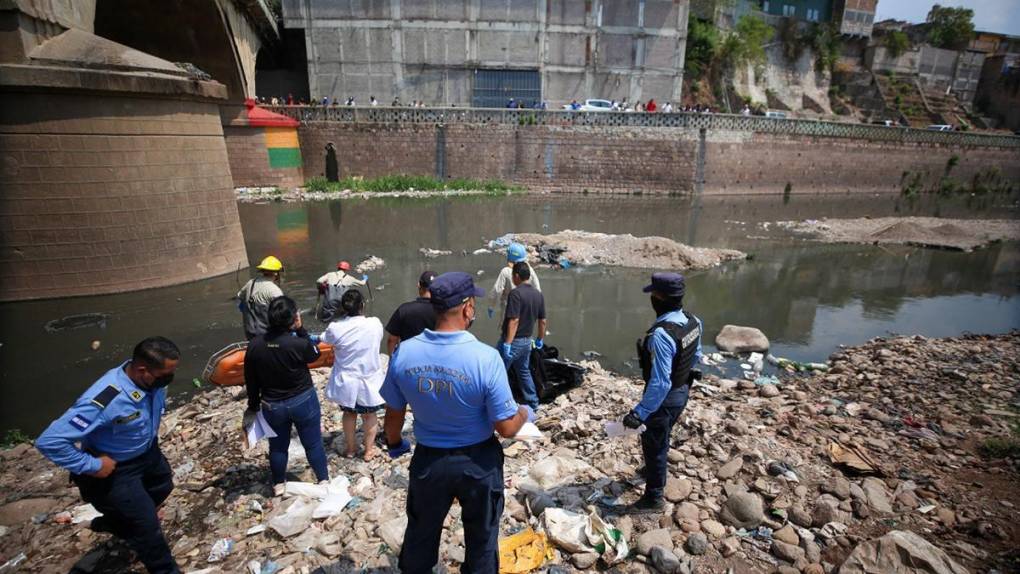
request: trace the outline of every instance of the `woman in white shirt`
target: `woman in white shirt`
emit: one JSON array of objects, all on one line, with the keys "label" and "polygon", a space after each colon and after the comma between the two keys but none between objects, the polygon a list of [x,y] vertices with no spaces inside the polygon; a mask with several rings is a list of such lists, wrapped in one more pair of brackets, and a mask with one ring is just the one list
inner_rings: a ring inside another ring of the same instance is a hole
[{"label": "woman in white shirt", "polygon": [[357,447],[355,436],[357,417],[361,414],[365,460],[371,459],[377,452],[374,445],[378,424],[376,413],[386,403],[379,393],[385,375],[380,358],[380,347],[384,334],[383,326],[379,318],[363,316],[365,301],[361,292],[353,288],[344,293],[341,299],[341,317],[329,324],[321,339],[334,347],[334,364],[326,391],[326,398],[338,404],[343,412],[343,428],[346,445],[345,457],[353,457],[356,453]]}]

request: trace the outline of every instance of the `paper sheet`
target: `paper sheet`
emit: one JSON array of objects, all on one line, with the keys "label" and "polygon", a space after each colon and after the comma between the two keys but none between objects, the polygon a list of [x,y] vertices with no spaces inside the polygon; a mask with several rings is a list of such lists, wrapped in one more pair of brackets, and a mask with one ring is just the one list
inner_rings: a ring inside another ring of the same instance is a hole
[{"label": "paper sheet", "polygon": [[252,448],[256,445],[258,441],[264,438],[274,438],[278,435],[272,429],[264,418],[263,414],[260,410],[256,416],[255,420],[247,432],[247,437],[248,447]]},{"label": "paper sheet", "polygon": [[514,437],[515,440],[533,440],[542,438],[543,435],[536,425],[531,422],[526,422]]},{"label": "paper sheet", "polygon": [[608,438],[614,438],[622,436],[634,435],[638,435],[645,430],[645,426],[643,425],[636,429],[631,429],[624,426],[622,422],[616,421],[609,421],[605,423],[605,431]]}]

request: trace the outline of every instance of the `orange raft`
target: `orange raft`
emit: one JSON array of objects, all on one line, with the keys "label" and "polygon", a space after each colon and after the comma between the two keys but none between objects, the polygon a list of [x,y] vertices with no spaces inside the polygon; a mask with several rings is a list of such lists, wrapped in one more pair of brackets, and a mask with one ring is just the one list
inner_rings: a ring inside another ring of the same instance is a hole
[{"label": "orange raft", "polygon": [[[247,342],[238,342],[227,346],[211,356],[203,372],[202,378],[204,382],[222,386],[237,386],[244,385],[244,360],[247,346]],[[332,366],[334,358],[334,353],[332,345],[321,342],[318,345],[320,356],[317,360],[308,364],[309,369]]]}]

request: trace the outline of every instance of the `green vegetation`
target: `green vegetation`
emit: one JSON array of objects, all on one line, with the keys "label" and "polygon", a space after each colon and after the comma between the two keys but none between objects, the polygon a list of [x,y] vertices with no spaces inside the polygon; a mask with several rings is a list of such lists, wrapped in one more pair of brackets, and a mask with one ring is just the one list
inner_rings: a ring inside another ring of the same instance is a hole
[{"label": "green vegetation", "polygon": [[717,28],[709,22],[696,18],[689,18],[684,68],[685,76],[695,80],[701,79],[711,67],[719,54],[720,46],[720,36]]},{"label": "green vegetation", "polygon": [[749,63],[759,66],[763,65],[766,59],[764,45],[774,37],[775,30],[760,18],[750,15],[741,16],[732,34],[728,35],[722,45],[721,53],[726,63],[732,67]]},{"label": "green vegetation", "polygon": [[980,195],[991,193],[1011,193],[1017,186],[1003,176],[1000,168],[993,166],[984,169],[973,176],[971,183],[971,192]]},{"label": "green vegetation", "polygon": [[909,171],[904,171],[901,177],[901,194],[907,197],[915,197],[921,190],[921,181],[924,176],[921,172],[913,173]]},{"label": "green vegetation", "polygon": [[896,58],[906,52],[910,47],[910,43],[909,36],[903,31],[895,30],[885,34],[883,41],[884,46],[891,57]]},{"label": "green vegetation", "polygon": [[953,50],[965,49],[974,36],[974,30],[973,19],[974,11],[968,8],[942,6],[935,4],[927,16],[927,21],[930,25],[927,36],[928,41],[935,47]]},{"label": "green vegetation", "polygon": [[321,177],[312,178],[306,182],[306,190],[313,192],[335,193],[347,190],[358,192],[386,192],[414,190],[419,191],[482,191],[490,193],[507,193],[523,191],[522,187],[495,180],[452,179],[445,181],[429,176],[389,175],[376,178],[364,178],[348,177],[335,182],[330,182]]},{"label": "green vegetation", "polygon": [[31,438],[25,434],[19,429],[9,429],[0,441],[0,448],[9,448],[19,444],[29,442]]},{"label": "green vegetation", "polygon": [[841,37],[838,29],[831,23],[815,23],[809,29],[805,37],[810,44],[816,56],[816,69],[821,70],[827,70],[832,72],[838,62],[843,49]]},{"label": "green vegetation", "polygon": [[1020,421],[1014,419],[1010,426],[1010,430],[1009,434],[1005,436],[988,438],[979,445],[979,450],[981,454],[988,458],[1016,458],[1020,457]]}]

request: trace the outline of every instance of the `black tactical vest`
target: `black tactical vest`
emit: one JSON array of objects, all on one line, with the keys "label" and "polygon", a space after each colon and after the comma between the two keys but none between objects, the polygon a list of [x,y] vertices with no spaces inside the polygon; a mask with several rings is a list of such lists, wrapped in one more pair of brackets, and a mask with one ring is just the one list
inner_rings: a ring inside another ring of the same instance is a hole
[{"label": "black tactical vest", "polygon": [[651,335],[658,328],[662,328],[674,340],[677,350],[673,358],[670,377],[672,390],[688,384],[690,374],[695,364],[695,357],[701,332],[700,326],[695,316],[687,311],[681,310],[687,319],[686,325],[682,326],[672,322],[665,321],[657,323],[650,328],[642,338],[637,341],[637,349],[642,373],[642,377],[646,384],[650,381],[652,368],[652,352],[650,348]]}]

